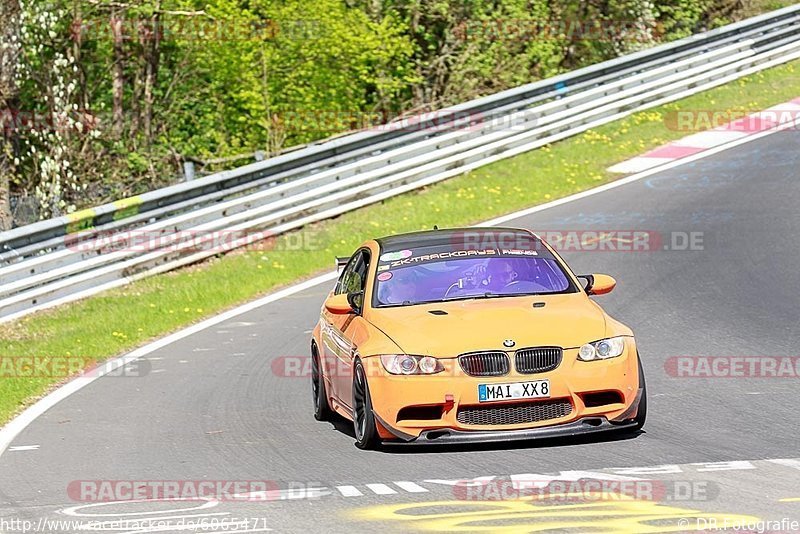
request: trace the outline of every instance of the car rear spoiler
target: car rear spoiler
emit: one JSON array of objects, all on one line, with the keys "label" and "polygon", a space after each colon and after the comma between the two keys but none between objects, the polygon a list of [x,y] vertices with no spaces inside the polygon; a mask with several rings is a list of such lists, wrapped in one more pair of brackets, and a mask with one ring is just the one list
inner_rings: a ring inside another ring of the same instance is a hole
[{"label": "car rear spoiler", "polygon": [[341,271],[346,265],[349,261],[351,257],[336,257],[335,261],[336,265],[336,269],[337,273],[341,272]]}]

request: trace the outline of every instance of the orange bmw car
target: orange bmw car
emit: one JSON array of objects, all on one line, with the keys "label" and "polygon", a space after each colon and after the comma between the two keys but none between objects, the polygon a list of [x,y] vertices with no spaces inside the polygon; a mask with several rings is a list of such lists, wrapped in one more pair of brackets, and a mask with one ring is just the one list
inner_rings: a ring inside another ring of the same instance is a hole
[{"label": "orange bmw car", "polygon": [[576,276],[552,247],[531,232],[522,229],[470,228],[427,231],[367,240],[351,257],[340,261],[341,275],[324,303],[311,343],[314,412],[319,421],[337,414],[353,421],[357,447],[372,448],[389,441],[416,444],[487,442],[575,435],[616,430],[639,430],[646,418],[646,386],[633,332],[610,316],[589,297],[610,292],[617,282],[609,276],[600,274]]}]

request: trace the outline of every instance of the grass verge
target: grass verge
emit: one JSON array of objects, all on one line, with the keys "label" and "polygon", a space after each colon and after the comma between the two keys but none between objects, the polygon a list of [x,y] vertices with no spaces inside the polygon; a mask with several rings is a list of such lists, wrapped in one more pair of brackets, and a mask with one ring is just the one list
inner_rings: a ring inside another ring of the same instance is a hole
[{"label": "grass verge", "polygon": [[[347,255],[366,238],[427,228],[467,225],[594,187],[614,179],[606,167],[688,133],[671,128],[670,115],[679,110],[739,110],[756,111],[800,96],[800,61],[777,67],[666,106],[639,113],[572,138],[479,169],[438,184],[281,236],[270,246],[234,253],[191,267],[133,283],[125,287],[0,326],[0,364],[16,357],[80,357],[87,363],[104,360],[187,325],[302,278],[331,268],[335,255]],[[20,377],[7,365],[0,365],[0,425],[21,409],[61,380],[56,377]]]}]

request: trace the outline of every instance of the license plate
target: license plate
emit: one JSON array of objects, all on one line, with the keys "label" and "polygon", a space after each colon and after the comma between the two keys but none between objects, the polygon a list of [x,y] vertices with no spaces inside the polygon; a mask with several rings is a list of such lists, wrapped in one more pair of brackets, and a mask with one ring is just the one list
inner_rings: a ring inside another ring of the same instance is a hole
[{"label": "license plate", "polygon": [[485,402],[514,399],[537,398],[546,398],[550,397],[550,388],[549,380],[539,380],[526,382],[498,384],[482,384],[478,385],[479,402]]}]

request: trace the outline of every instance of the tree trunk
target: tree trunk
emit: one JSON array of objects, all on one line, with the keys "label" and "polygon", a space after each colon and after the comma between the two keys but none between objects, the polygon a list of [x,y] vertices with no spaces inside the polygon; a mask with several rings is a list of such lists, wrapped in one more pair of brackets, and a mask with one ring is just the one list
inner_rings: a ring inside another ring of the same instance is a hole
[{"label": "tree trunk", "polygon": [[18,89],[15,79],[16,70],[20,52],[20,6],[18,0],[0,0],[0,65],[0,116],[11,123],[0,124],[0,231],[9,230],[13,224],[10,206],[10,185],[12,176],[15,171],[14,158],[14,138],[17,134],[16,113],[15,106],[17,105]]},{"label": "tree trunk", "polygon": [[77,27],[77,31],[73,31],[72,55],[74,59],[74,63],[78,68],[78,82],[80,93],[79,102],[80,100],[81,111],[86,111],[89,107],[89,97],[86,80],[85,72],[82,64],[81,51],[83,43],[83,37],[79,27],[82,22],[82,11],[80,3],[76,0],[73,5],[73,28]]},{"label": "tree trunk", "polygon": [[143,112],[143,125],[148,148],[152,143],[153,135],[153,126],[154,90],[157,80],[157,76],[159,67],[161,34],[160,3],[159,3],[156,10],[151,19],[151,26],[145,33],[143,46],[145,53],[144,107]]},{"label": "tree trunk", "polygon": [[3,145],[4,154],[0,159],[0,231],[10,230],[13,225],[13,218],[10,209],[10,174],[7,163],[7,157],[4,152],[12,146],[4,140]]},{"label": "tree trunk", "polygon": [[122,134],[124,123],[123,108],[124,86],[124,44],[123,11],[112,11],[110,21],[113,39],[112,93],[113,104],[112,119],[112,129],[115,138],[119,138]]}]

